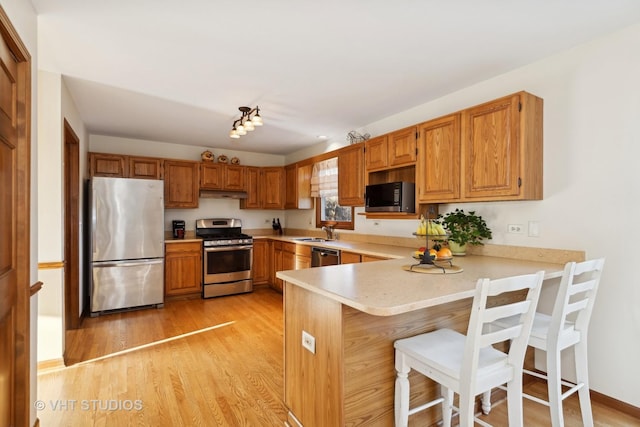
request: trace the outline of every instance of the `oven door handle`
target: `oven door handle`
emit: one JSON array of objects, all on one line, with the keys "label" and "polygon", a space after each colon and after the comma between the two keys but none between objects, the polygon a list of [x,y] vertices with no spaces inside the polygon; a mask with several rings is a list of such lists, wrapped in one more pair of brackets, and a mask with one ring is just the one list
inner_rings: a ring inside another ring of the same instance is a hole
[{"label": "oven door handle", "polygon": [[221,252],[225,251],[242,250],[246,250],[251,249],[254,247],[251,245],[246,245],[244,246],[237,246],[215,247],[205,247],[204,250],[206,252]]}]

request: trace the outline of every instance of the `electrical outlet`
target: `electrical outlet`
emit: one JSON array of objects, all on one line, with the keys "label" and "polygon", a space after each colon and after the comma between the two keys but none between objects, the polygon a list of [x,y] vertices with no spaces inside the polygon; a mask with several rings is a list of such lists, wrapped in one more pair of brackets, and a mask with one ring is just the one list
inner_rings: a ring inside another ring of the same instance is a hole
[{"label": "electrical outlet", "polygon": [[374,226],[378,226],[381,224],[377,221],[374,221],[373,224]]},{"label": "electrical outlet", "polygon": [[520,234],[524,233],[524,229],[523,225],[519,224],[509,224],[508,227],[508,233],[511,233]]},{"label": "electrical outlet", "polygon": [[315,354],[315,337],[303,330],[302,333],[302,346],[312,353]]},{"label": "electrical outlet", "polygon": [[271,219],[267,219],[269,218],[265,219],[265,224],[267,224],[271,223]]}]

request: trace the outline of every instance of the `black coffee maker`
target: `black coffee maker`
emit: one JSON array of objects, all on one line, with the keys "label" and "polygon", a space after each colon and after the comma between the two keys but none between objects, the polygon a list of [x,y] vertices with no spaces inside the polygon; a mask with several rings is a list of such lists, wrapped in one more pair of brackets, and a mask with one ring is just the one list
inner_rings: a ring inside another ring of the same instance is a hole
[{"label": "black coffee maker", "polygon": [[180,239],[184,238],[185,232],[185,221],[183,220],[173,220],[172,222],[173,236],[175,238],[180,238]]}]

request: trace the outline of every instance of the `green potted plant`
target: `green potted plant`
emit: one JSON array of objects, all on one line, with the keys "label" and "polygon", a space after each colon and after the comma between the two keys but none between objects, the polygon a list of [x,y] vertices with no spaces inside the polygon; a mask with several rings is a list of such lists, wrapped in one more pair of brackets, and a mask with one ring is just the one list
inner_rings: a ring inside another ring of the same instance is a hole
[{"label": "green potted plant", "polygon": [[491,231],[482,217],[475,214],[475,211],[464,212],[462,209],[455,209],[455,211],[447,213],[438,220],[444,227],[447,231],[449,235],[448,237],[449,247],[454,255],[464,255],[466,250],[466,245],[483,245],[482,239],[491,239],[492,235]]}]

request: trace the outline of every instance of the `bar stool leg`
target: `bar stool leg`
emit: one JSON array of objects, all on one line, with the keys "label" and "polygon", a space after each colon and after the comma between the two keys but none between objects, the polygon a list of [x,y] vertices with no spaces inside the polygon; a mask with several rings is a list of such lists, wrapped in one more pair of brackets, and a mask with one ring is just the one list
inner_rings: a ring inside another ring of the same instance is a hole
[{"label": "bar stool leg", "polygon": [[591,406],[589,386],[588,375],[587,349],[586,337],[582,337],[581,341],[575,345],[574,349],[576,370],[577,384],[584,384],[578,391],[583,424],[586,427],[593,427],[594,424],[593,419]]}]

